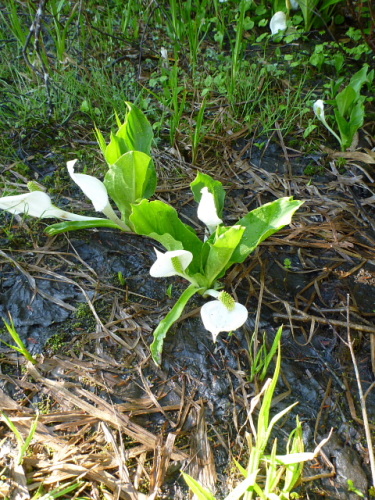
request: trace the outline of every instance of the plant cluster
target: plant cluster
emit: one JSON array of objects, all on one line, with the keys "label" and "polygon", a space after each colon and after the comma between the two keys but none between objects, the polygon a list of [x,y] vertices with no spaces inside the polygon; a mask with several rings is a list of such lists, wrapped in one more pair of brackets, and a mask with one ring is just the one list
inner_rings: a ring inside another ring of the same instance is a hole
[{"label": "plant cluster", "polygon": [[330,132],[338,141],[342,150],[345,150],[351,146],[356,135],[359,129],[363,126],[365,113],[364,103],[367,97],[361,94],[361,90],[365,83],[368,85],[372,83],[374,78],[374,70],[368,71],[368,65],[364,65],[361,70],[353,75],[348,86],[335,95],[334,99],[330,101],[334,109],[334,116],[336,124],[339,130],[339,136],[328,124],[325,117],[324,106],[323,100],[317,100],[313,107],[315,113],[317,117]]},{"label": "plant cluster", "polygon": [[[297,120],[306,137],[315,128],[305,120],[310,120],[312,100],[310,93],[300,91],[308,79],[315,82],[323,65],[335,68],[338,77],[344,72],[352,59],[363,60],[370,57],[364,38],[370,28],[366,24],[372,13],[371,7],[356,9],[364,21],[361,29],[352,27],[347,31],[347,41],[319,43],[313,55],[302,50],[291,54],[282,52],[293,41],[303,42],[311,29],[326,31],[326,27],[343,21],[344,0],[264,0],[232,2],[190,0],[186,2],[175,0],[161,3],[157,10],[139,0],[128,1],[126,5],[117,0],[100,9],[90,0],[85,1],[85,10],[70,0],[49,0],[37,19],[36,7],[28,2],[25,10],[16,0],[6,0],[0,10],[4,56],[1,66],[3,93],[0,115],[5,131],[33,126],[29,119],[44,120],[47,113],[53,121],[62,124],[59,134],[67,133],[66,125],[72,122],[79,127],[84,127],[93,120],[103,128],[111,118],[113,107],[122,111],[123,100],[132,100],[151,117],[156,135],[168,139],[172,146],[184,144],[196,163],[199,146],[205,137],[238,128],[238,121],[244,122],[249,129],[266,136],[274,132],[276,120],[283,135],[291,132]],[[141,31],[152,25],[153,47],[142,47],[148,77],[138,81],[136,65],[124,55],[117,57],[120,47],[135,47],[148,36]],[[223,104],[227,111],[221,120],[210,121],[211,109]],[[270,35],[269,22],[277,13],[282,25],[271,28],[275,35]],[[248,58],[249,43],[257,53],[256,58]],[[291,91],[285,91],[282,83],[290,81]],[[33,22],[38,29],[29,31]],[[269,48],[277,57],[269,56]]]},{"label": "plant cluster", "polygon": [[[277,451],[277,439],[274,439],[271,446],[270,439],[273,428],[278,421],[290,412],[297,403],[291,405],[271,417],[271,406],[275,389],[280,373],[281,359],[280,338],[282,329],[280,328],[275,338],[271,349],[272,355],[277,351],[277,359],[273,376],[266,381],[261,390],[250,402],[250,409],[248,417],[250,422],[251,434],[246,435],[249,451],[249,458],[246,468],[236,461],[236,466],[244,478],[225,498],[225,500],[251,500],[255,498],[263,500],[287,500],[293,498],[301,498],[293,490],[298,484],[302,475],[303,463],[316,457],[324,444],[328,441],[329,437],[323,440],[313,452],[304,452],[302,424],[297,416],[295,429],[290,433],[286,446],[286,454],[280,456]],[[190,476],[184,472],[183,477],[191,490],[199,500],[216,500],[215,496]],[[255,408],[261,402],[256,426],[252,414]],[[268,448],[272,449],[270,453],[266,453]]]},{"label": "plant cluster", "polygon": [[[181,221],[176,210],[164,201],[148,200],[154,193],[157,181],[155,167],[151,157],[152,127],[142,112],[132,104],[127,103],[129,111],[123,124],[118,118],[118,131],[111,134],[108,145],[98,129],[97,134],[98,141],[108,166],[103,182],[93,176],[74,172],[75,160],[68,162],[67,167],[71,178],[91,201],[96,211],[103,213],[107,218],[85,216],[65,211],[53,205],[51,198],[35,183],[29,183],[30,192],[18,195],[6,196],[0,199],[0,207],[15,215],[23,213],[38,218],[60,218],[64,221],[47,227],[46,232],[50,236],[67,231],[97,227],[108,227],[147,236],[164,246],[165,254],[155,248],[157,259],[149,271],[152,277],[181,276],[190,283],[166,317],[161,321],[155,331],[151,351],[154,360],[160,364],[164,339],[169,329],[180,317],[189,299],[197,293],[205,297],[212,297],[216,300],[206,303],[201,310],[203,325],[212,333],[214,341],[219,333],[235,330],[244,324],[247,318],[247,309],[222,290],[221,280],[231,265],[243,262],[260,243],[289,223],[295,211],[303,204],[287,196],[264,205],[250,212],[231,226],[225,226],[222,219],[225,199],[225,191],[220,182],[205,174],[199,173],[191,184],[194,199],[198,204],[197,217],[206,225],[206,233],[203,242],[194,229]],[[120,217],[112,208],[109,198],[116,204]]]}]

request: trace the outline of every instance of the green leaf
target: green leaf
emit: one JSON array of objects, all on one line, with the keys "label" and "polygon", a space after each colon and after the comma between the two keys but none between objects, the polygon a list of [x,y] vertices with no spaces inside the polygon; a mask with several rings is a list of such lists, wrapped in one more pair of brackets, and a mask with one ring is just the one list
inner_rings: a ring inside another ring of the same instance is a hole
[{"label": "green leaf", "polygon": [[351,111],[349,122],[349,127],[352,138],[357,131],[357,130],[362,127],[364,122],[365,110],[363,102],[363,100],[360,100],[356,102]]},{"label": "green leaf", "polygon": [[291,199],[293,197],[284,197],[264,205],[250,212],[244,217],[237,222],[237,224],[246,228],[241,241],[231,258],[231,263],[239,263],[244,261],[247,257],[260,243],[273,234],[278,231],[291,222],[292,217],[295,212],[304,202]]},{"label": "green leaf", "polygon": [[[248,475],[243,481],[238,484],[235,488],[229,495],[225,497],[225,500],[238,500],[248,491],[250,492],[254,490],[261,494],[261,489],[257,486],[256,481],[258,470],[248,472]],[[248,497],[251,498],[251,496]]]},{"label": "green leaf", "polygon": [[139,151],[131,151],[124,154],[113,164],[111,164],[104,178],[104,183],[110,196],[114,201],[121,212],[126,223],[131,212],[131,204],[148,197],[152,196],[156,187],[156,171],[151,157],[144,153]]},{"label": "green leaf", "polygon": [[104,155],[106,162],[110,165],[114,164],[122,155],[129,151],[124,140],[112,132],[111,132],[110,136],[110,140],[109,144],[105,147]]},{"label": "green leaf", "polygon": [[269,427],[270,411],[273,396],[279,376],[281,363],[281,348],[279,342],[278,347],[278,353],[274,373],[270,383],[265,392],[263,396],[263,401],[258,415],[257,436],[257,448],[263,452],[267,443],[268,438],[270,431]]},{"label": "green leaf", "polygon": [[320,0],[298,0],[303,16],[304,20],[305,28],[306,31],[309,31],[314,19],[313,19],[315,7],[316,7],[319,1]]},{"label": "green leaf", "polygon": [[182,293],[180,297],[166,316],[163,320],[161,320],[158,326],[153,333],[154,339],[150,347],[151,352],[153,360],[159,365],[161,361],[161,355],[163,347],[164,339],[167,333],[170,328],[180,317],[189,299],[196,293],[200,290],[200,289],[193,285],[189,285],[187,289]]},{"label": "green leaf", "polygon": [[323,11],[328,9],[330,6],[335,5],[342,2],[342,0],[327,0],[329,1],[325,1],[320,7],[320,11],[323,12]]},{"label": "green leaf", "polygon": [[154,201],[142,200],[140,203],[132,205],[132,212],[129,218],[129,222],[136,233],[150,237],[158,241],[168,250],[178,250],[182,249],[190,251],[193,255],[193,260],[189,266],[189,272],[195,273],[200,271],[200,256],[203,244],[196,234],[193,229],[185,224],[179,219],[177,211],[169,205],[161,201]]},{"label": "green leaf", "polygon": [[225,192],[220,181],[214,180],[210,175],[199,172],[194,181],[190,185],[192,191],[196,202],[199,203],[201,198],[201,190],[205,187],[207,187],[209,191],[214,197],[216,209],[219,217],[221,218],[223,210],[225,197]]},{"label": "green leaf", "polygon": [[109,144],[106,146],[102,134],[96,129],[96,136],[100,147],[104,155],[106,160],[109,165],[115,164],[121,156],[130,151],[139,151],[149,155],[151,150],[151,145],[153,138],[153,131],[149,122],[141,110],[129,102],[125,102],[129,110],[123,124],[116,115],[116,120],[118,128],[117,133],[111,133]]},{"label": "green leaf", "polygon": [[263,381],[267,373],[269,365],[271,362],[279,346],[283,330],[283,329],[282,325],[278,330],[274,339],[270,350],[267,355],[266,355],[263,363],[263,367],[262,371],[260,375],[260,380]]},{"label": "green leaf", "polygon": [[133,150],[142,152],[149,155],[151,151],[151,146],[153,138],[153,130],[149,122],[143,112],[138,108],[129,102],[126,102],[129,112],[126,117],[125,128],[117,134],[123,138],[129,151]]},{"label": "green leaf", "polygon": [[371,82],[373,78],[373,71],[371,71],[368,75],[367,72],[369,67],[368,64],[364,64],[364,66],[357,72],[353,75],[350,81],[350,86],[354,89],[357,94],[358,95],[359,95],[362,87],[365,83],[371,83]]},{"label": "green leaf", "polygon": [[101,132],[96,126],[95,128],[95,132],[96,138],[102,153],[105,155],[105,153],[107,146],[104,137]]},{"label": "green leaf", "polygon": [[350,128],[350,123],[339,113],[338,109],[334,109],[335,119],[339,130],[341,141],[340,139],[340,143],[342,150],[346,150],[351,144],[352,140]]},{"label": "green leaf", "polygon": [[193,493],[197,496],[198,500],[216,500],[216,497],[215,497],[206,489],[202,486],[194,479],[189,475],[183,472],[182,473],[183,477],[188,486]]},{"label": "green leaf", "polygon": [[337,107],[339,112],[342,117],[348,117],[349,112],[350,114],[351,107],[359,96],[353,87],[349,85],[341,92],[337,95],[335,99]]},{"label": "green leaf", "polygon": [[98,227],[108,227],[122,230],[122,228],[109,219],[95,219],[97,220],[83,221],[67,221],[50,225],[45,229],[45,233],[50,236],[54,236],[66,232],[76,230],[86,229],[90,229]]},{"label": "green leaf", "polygon": [[210,248],[205,266],[205,271],[204,273],[210,286],[215,280],[221,277],[229,266],[232,255],[240,242],[246,227],[236,226],[228,228],[220,228],[226,230],[220,234],[213,243],[208,242]]}]

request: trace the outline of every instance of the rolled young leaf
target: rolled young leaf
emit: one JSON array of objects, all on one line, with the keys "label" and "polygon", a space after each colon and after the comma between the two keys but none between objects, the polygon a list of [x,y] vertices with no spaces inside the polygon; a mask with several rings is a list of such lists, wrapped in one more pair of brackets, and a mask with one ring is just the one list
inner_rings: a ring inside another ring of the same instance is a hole
[{"label": "rolled young leaf", "polygon": [[45,233],[50,236],[54,236],[62,233],[76,230],[89,229],[101,227],[104,227],[123,230],[123,228],[119,226],[110,219],[106,219],[90,218],[93,220],[75,221],[67,221],[50,225],[45,229]]}]

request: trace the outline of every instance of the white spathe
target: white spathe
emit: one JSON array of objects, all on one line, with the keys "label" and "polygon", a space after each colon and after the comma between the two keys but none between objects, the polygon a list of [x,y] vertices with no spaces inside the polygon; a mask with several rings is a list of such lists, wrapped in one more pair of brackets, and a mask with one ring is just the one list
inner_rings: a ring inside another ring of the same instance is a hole
[{"label": "white spathe", "polygon": [[340,144],[340,146],[342,145],[340,137],[339,137],[336,133],[328,124],[325,118],[324,105],[324,101],[320,99],[318,99],[313,105],[313,110],[316,116],[336,139],[337,139]]},{"label": "white spathe", "polygon": [[176,275],[186,277],[184,272],[191,262],[193,258],[193,256],[191,252],[184,250],[166,251],[168,252],[163,253],[154,248],[157,258],[157,259],[151,267],[150,270],[150,275],[153,277],[168,277]]},{"label": "white spathe", "polygon": [[219,217],[216,209],[214,197],[212,193],[211,194],[206,186],[200,190],[202,195],[199,203],[197,212],[197,216],[207,227],[211,235],[215,231],[217,226],[223,222]]},{"label": "white spathe", "polygon": [[230,306],[226,305],[225,300],[220,300],[225,292],[219,292],[215,290],[209,290],[205,293],[218,298],[218,300],[208,302],[201,307],[201,316],[204,326],[213,336],[213,341],[216,342],[217,337],[220,332],[231,332],[241,327],[246,321],[248,317],[248,312],[245,306],[236,302],[232,299]]},{"label": "white spathe", "polygon": [[57,218],[65,220],[76,221],[95,220],[98,218],[82,216],[62,210],[52,204],[50,197],[44,191],[33,191],[28,193],[0,198],[0,208],[5,210],[13,214],[19,214],[24,213],[30,216],[38,218]]},{"label": "white spathe", "polygon": [[99,211],[104,213],[109,204],[107,189],[101,181],[95,177],[89,175],[83,174],[78,174],[74,172],[74,166],[77,161],[77,159],[67,162],[67,167],[69,174],[72,179],[80,188],[83,192],[91,201],[96,211]]},{"label": "white spathe", "polygon": [[272,35],[276,35],[279,31],[283,31],[287,29],[287,18],[285,13],[281,11],[277,11],[272,17],[270,21],[270,28]]},{"label": "white spathe", "polygon": [[110,204],[107,190],[103,182],[95,177],[85,174],[74,173],[74,166],[78,159],[67,161],[67,167],[69,174],[72,179],[80,188],[83,192],[91,201],[96,211],[99,211],[105,214],[108,218],[114,222],[122,229],[126,231],[130,231],[130,229],[115,213]]},{"label": "white spathe", "polygon": [[315,114],[319,120],[324,122],[325,120],[324,105],[324,101],[320,99],[318,99],[313,105],[313,110]]}]

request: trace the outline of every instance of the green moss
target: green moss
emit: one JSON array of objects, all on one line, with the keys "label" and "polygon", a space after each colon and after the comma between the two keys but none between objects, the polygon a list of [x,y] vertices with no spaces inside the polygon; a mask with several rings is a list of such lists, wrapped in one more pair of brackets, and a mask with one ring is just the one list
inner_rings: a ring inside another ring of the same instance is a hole
[{"label": "green moss", "polygon": [[304,175],[309,176],[319,175],[320,174],[324,172],[324,168],[322,166],[315,164],[310,164],[306,166],[304,170]]},{"label": "green moss", "polygon": [[89,305],[86,303],[81,303],[77,308],[74,315],[75,315],[76,318],[87,319],[88,317],[91,318],[92,316],[92,312]]},{"label": "green moss", "polygon": [[64,332],[58,333],[57,334],[50,337],[45,346],[45,349],[51,351],[53,355],[54,354],[58,352],[63,346],[67,344],[67,335],[65,331]]}]

